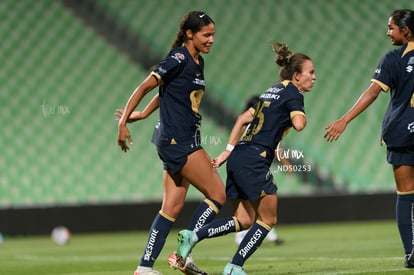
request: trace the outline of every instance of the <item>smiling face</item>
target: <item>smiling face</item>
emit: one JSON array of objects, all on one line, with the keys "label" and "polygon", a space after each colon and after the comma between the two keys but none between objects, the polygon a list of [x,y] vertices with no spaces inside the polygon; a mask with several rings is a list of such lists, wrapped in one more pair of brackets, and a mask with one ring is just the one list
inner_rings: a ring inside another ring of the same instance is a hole
[{"label": "smiling face", "polygon": [[187,30],[187,34],[188,40],[186,41],[192,44],[193,49],[197,52],[201,52],[205,54],[209,53],[214,42],[215,28],[214,22],[209,24],[205,26],[204,26],[198,31],[194,33],[191,32],[191,30]]},{"label": "smiling face", "polygon": [[295,86],[301,91],[303,92],[307,92],[311,91],[312,88],[316,79],[316,76],[313,62],[310,60],[304,60],[302,64],[302,71],[300,72],[295,72],[292,81]]},{"label": "smiling face", "polygon": [[388,25],[387,36],[391,38],[391,41],[392,45],[400,46],[408,42],[407,36],[408,28],[401,28],[397,25],[395,23],[392,17],[390,17],[388,21]]}]

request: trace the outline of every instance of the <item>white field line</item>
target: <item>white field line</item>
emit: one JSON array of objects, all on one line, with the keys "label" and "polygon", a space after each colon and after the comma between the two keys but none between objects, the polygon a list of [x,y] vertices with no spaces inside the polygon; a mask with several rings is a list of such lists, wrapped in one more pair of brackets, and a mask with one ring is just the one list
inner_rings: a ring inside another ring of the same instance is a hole
[{"label": "white field line", "polygon": [[15,258],[19,260],[34,261],[52,261],[60,262],[64,261],[69,262],[93,262],[100,261],[104,262],[109,261],[117,261],[134,260],[138,258],[136,256],[128,255],[119,255],[115,256],[111,255],[105,256],[50,256],[28,255],[20,255],[15,257]]},{"label": "white field line", "polygon": [[[50,256],[28,255],[20,255],[15,257],[20,260],[33,261],[45,261],[68,262],[98,262],[115,261],[136,260],[136,256],[130,255],[119,255],[115,256],[111,255],[105,256]],[[356,274],[363,274],[393,272],[408,270],[402,267],[402,257],[386,257],[384,258],[374,258],[375,260],[382,261],[397,261],[401,262],[401,268],[384,269],[380,267],[371,269],[370,271],[356,271],[320,272],[314,273],[310,272],[302,273],[297,273],[298,275],[302,274],[313,275],[311,274],[324,275],[333,275]],[[299,257],[292,259],[291,257],[287,258],[283,257],[264,257],[259,260],[272,262],[283,261],[294,261],[292,260],[301,261],[318,261],[322,262],[326,261],[349,262],[357,262],[369,260],[373,260],[373,258],[340,258],[318,257]],[[230,257],[206,257],[206,259],[213,261],[229,261]]]},{"label": "white field line", "polygon": [[[352,258],[341,258],[319,257],[299,257],[292,259],[290,256],[289,258],[283,257],[264,257],[259,259],[262,261],[267,261],[271,262],[284,261],[318,261],[322,262],[326,261],[347,262],[357,262],[371,260],[375,259],[379,261],[397,261],[401,263],[401,268],[389,268],[387,269],[380,266],[376,268],[373,268],[369,271],[353,271],[323,272],[319,271],[314,273],[312,272],[295,273],[298,275],[333,275],[356,274],[376,274],[381,273],[386,274],[386,272],[408,271],[408,269],[403,267],[403,261],[402,257],[386,257],[380,258],[376,257]],[[228,257],[207,257],[208,260],[215,261],[228,261],[232,258]]]},{"label": "white field line", "polygon": [[[378,258],[380,257],[350,258],[345,258],[323,257],[294,257],[296,258],[288,257],[260,257],[260,260],[267,261],[289,260],[290,261],[340,261],[344,262],[355,261],[359,261],[376,260],[380,261],[387,260],[387,261],[394,260],[403,262],[403,258],[401,257],[386,257]],[[223,261],[231,259],[231,257],[205,257],[206,259],[216,261]]]}]

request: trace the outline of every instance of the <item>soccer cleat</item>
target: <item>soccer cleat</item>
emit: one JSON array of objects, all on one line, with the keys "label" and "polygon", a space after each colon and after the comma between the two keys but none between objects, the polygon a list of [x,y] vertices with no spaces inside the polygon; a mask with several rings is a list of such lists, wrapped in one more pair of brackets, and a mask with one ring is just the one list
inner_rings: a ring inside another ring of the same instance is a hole
[{"label": "soccer cleat", "polygon": [[[184,259],[186,259],[197,242],[198,238],[195,232],[190,230],[183,230],[179,232],[178,237],[178,246],[176,254]],[[184,261],[178,261],[179,264],[183,264],[180,266],[184,266]]]},{"label": "soccer cleat", "polygon": [[175,270],[176,269],[180,270],[182,272],[187,275],[208,275],[208,273],[204,271],[197,267],[192,258],[190,255],[186,258],[185,264],[179,264],[180,259],[182,261],[183,259],[174,252],[172,252],[168,258],[168,263],[170,267],[171,268]]},{"label": "soccer cleat", "polygon": [[274,244],[278,245],[282,245],[284,242],[284,240],[278,238],[278,240],[277,238],[274,242]]},{"label": "soccer cleat", "polygon": [[247,274],[243,269],[241,266],[236,265],[229,263],[225,266],[223,273],[221,274],[224,275],[247,275]]},{"label": "soccer cleat", "polygon": [[146,267],[138,266],[135,272],[134,271],[134,275],[161,275],[163,274],[149,267]]},{"label": "soccer cleat", "polygon": [[414,268],[414,252],[411,252],[411,254],[406,254],[405,256],[404,267],[407,268]]}]

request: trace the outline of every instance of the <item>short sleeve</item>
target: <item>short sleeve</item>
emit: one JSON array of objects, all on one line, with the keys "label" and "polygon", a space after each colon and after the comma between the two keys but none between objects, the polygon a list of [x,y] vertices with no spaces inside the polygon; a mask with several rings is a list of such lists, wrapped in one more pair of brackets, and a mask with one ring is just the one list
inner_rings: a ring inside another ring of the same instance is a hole
[{"label": "short sleeve", "polygon": [[391,86],[392,80],[392,54],[388,53],[381,59],[379,63],[374,72],[371,82],[375,82],[376,83],[380,86],[383,91],[388,91],[390,86]]},{"label": "short sleeve", "polygon": [[176,51],[178,52],[170,52],[168,56],[161,61],[154,69],[152,73],[158,80],[159,83],[167,83],[176,77],[181,71],[184,66],[185,61],[185,56],[182,52]]},{"label": "short sleeve", "polygon": [[294,97],[290,98],[286,103],[286,106],[289,112],[289,113],[296,112],[305,114],[304,106],[304,102],[303,95],[299,93],[297,93]]}]

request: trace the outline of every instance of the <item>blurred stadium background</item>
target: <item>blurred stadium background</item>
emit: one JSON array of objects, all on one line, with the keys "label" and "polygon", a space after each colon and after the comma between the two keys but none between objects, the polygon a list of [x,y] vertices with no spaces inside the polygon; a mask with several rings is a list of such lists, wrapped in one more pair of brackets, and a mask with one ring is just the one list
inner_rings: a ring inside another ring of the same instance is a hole
[{"label": "blurred stadium background", "polygon": [[[122,108],[133,90],[147,74],[150,67],[159,61],[168,51],[177,31],[179,20],[188,10],[204,10],[216,21],[215,47],[206,58],[207,93],[202,104],[203,123],[202,132],[204,146],[211,156],[217,155],[225,146],[230,127],[236,115],[241,112],[248,97],[262,92],[279,78],[271,46],[272,39],[286,43],[294,51],[304,52],[314,59],[318,79],[313,91],[305,96],[308,126],[300,135],[292,131],[282,143],[283,148],[302,153],[291,162],[311,167],[311,171],[296,172],[291,176],[274,166],[274,173],[281,197],[393,193],[394,185],[391,170],[385,160],[385,148],[380,146],[380,130],[382,117],[389,99],[387,94],[381,95],[370,109],[352,122],[343,136],[336,143],[328,144],[323,138],[325,126],[345,112],[366,88],[380,57],[392,47],[386,35],[388,15],[395,9],[412,8],[412,0],[312,0],[260,0],[256,1],[240,0],[179,0],[175,1],[159,0],[1,0],[0,5],[0,57],[1,61],[0,76],[1,89],[0,98],[1,149],[0,160],[0,210],[89,205],[129,204],[159,202],[162,195],[162,167],[150,138],[158,116],[154,115],[148,119],[130,126],[134,144],[126,155],[117,146],[117,126],[114,115],[115,109]],[[191,189],[189,201],[201,198],[197,191]],[[220,172],[225,179],[225,170],[221,167]]]}]

